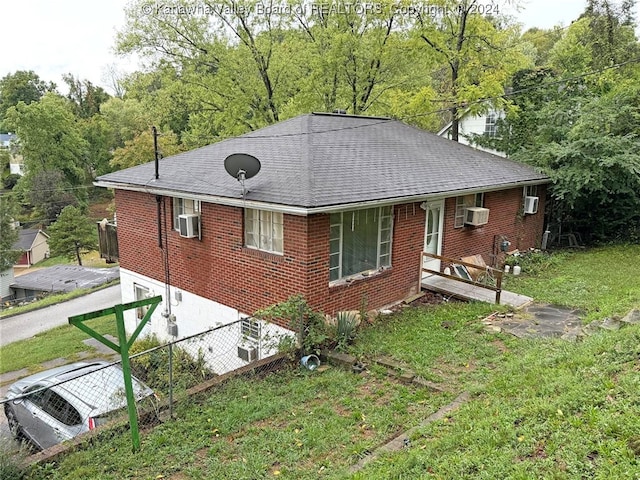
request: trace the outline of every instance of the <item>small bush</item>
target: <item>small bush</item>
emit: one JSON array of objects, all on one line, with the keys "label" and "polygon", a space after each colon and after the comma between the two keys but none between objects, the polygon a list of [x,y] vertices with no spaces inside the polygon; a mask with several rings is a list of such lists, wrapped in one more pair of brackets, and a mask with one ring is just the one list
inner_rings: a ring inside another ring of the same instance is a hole
[{"label": "small bush", "polygon": [[518,265],[522,268],[522,274],[535,275],[546,270],[551,267],[559,264],[571,254],[567,252],[552,252],[554,253],[538,250],[533,250],[525,252],[520,252],[516,254],[507,256],[505,260],[505,265],[513,266]]},{"label": "small bush", "polygon": [[356,330],[359,323],[358,313],[353,311],[342,311],[337,313],[336,320],[336,335],[337,349],[342,350],[354,340],[356,335]]},{"label": "small bush", "polygon": [[[169,365],[169,347],[161,343],[155,335],[151,335],[135,342],[130,349],[130,356],[141,354],[131,359],[131,367],[134,375],[158,392],[167,392],[170,386]],[[173,389],[187,389],[212,376],[213,372],[208,368],[203,354],[199,351],[195,358],[183,348],[174,345],[173,349]]]}]

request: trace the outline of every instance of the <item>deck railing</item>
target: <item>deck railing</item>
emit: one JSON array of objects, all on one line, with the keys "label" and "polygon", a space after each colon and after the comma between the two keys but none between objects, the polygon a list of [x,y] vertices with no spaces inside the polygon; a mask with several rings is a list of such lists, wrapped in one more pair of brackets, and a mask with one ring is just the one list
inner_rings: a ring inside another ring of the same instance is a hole
[{"label": "deck railing", "polygon": [[[440,276],[449,279],[491,290],[495,292],[495,303],[500,304],[503,271],[487,266],[483,266],[439,255],[423,252],[422,251],[420,261],[420,288],[422,284],[422,273],[427,273]],[[478,270],[485,270],[488,275],[495,279],[495,285],[484,283],[477,281],[465,279],[458,276],[444,273],[440,271],[424,267],[424,257],[436,259],[451,265],[463,265],[468,268]]]}]

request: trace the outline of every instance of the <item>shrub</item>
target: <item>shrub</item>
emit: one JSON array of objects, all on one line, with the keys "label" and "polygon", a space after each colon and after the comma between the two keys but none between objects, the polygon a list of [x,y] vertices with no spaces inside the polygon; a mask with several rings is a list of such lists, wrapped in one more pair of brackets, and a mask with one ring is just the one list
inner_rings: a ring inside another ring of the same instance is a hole
[{"label": "shrub", "polygon": [[[170,386],[169,363],[169,345],[162,344],[154,334],[135,341],[130,350],[130,355],[135,357],[131,358],[131,365],[134,375],[158,392],[167,392]],[[196,358],[180,346],[172,346],[173,358],[172,362],[173,368],[173,389],[187,389],[210,377],[214,374],[207,365],[203,353],[199,350]]]}]

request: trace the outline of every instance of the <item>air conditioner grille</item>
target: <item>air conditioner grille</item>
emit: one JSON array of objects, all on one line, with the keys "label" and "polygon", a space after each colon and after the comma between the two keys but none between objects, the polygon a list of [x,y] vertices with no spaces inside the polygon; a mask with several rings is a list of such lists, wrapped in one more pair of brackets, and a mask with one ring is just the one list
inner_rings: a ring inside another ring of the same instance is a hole
[{"label": "air conditioner grille", "polygon": [[466,225],[478,226],[488,223],[489,213],[489,209],[485,208],[477,207],[469,207],[465,209],[465,215],[464,217]]}]

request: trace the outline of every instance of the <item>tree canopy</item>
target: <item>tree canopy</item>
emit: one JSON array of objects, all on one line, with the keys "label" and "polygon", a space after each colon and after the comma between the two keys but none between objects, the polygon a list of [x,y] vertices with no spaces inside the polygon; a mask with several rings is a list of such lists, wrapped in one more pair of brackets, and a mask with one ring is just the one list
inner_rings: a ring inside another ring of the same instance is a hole
[{"label": "tree canopy", "polygon": [[96,232],[96,225],[79,209],[69,204],[62,210],[55,223],[49,227],[48,232],[50,236],[49,243],[53,255],[63,255],[70,259],[77,259],[78,265],[82,265],[82,261],[81,254],[89,252],[97,248]]},{"label": "tree canopy", "polygon": [[[638,137],[637,85],[640,78],[640,46],[635,36],[634,0],[588,0],[584,13],[567,27],[522,30],[500,11],[501,2],[472,0],[438,0],[410,2],[386,0],[365,6],[342,0],[325,4],[302,0],[275,0],[267,5],[257,0],[222,0],[216,3],[181,0],[166,4],[133,0],[125,10],[127,23],[114,40],[119,54],[137,54],[144,61],[144,70],[125,76],[110,71],[118,95],[110,98],[102,88],[69,74],[63,78],[70,92],[63,97],[33,72],[17,72],[0,80],[0,127],[16,131],[27,172],[15,187],[16,195],[39,218],[52,219],[65,204],[81,204],[94,176],[154,160],[151,126],[157,127],[163,157],[235,136],[310,111],[343,110],[351,114],[389,116],[435,132],[451,121],[454,140],[460,117],[496,109],[505,111],[496,138],[479,137],[475,141],[503,151],[512,158],[544,171],[553,179],[551,220],[600,239],[628,235],[637,227]],[[29,194],[36,185],[46,185],[50,195]]]}]

